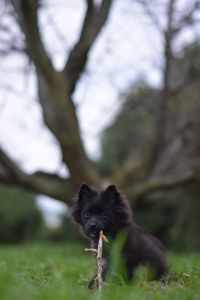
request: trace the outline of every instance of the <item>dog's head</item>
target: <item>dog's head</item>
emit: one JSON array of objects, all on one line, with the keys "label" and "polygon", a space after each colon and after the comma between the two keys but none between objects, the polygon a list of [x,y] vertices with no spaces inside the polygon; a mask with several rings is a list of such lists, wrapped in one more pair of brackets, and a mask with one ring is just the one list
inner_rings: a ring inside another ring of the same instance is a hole
[{"label": "dog's head", "polygon": [[112,235],[118,226],[122,227],[122,223],[127,221],[128,212],[127,207],[119,192],[115,186],[113,185],[108,186],[104,191],[99,192],[93,189],[86,184],[82,184],[79,191],[75,204],[73,208],[72,213],[74,219],[82,228],[84,232],[88,237],[93,238],[97,238],[101,229],[105,234]]},{"label": "dog's head", "polygon": [[93,238],[98,237],[100,230],[103,230],[105,233],[109,231],[114,221],[114,206],[119,197],[119,193],[114,185],[109,186],[106,190],[102,192],[98,192],[90,187],[86,184],[82,184],[80,188],[76,202],[76,208],[73,214],[75,221],[79,223],[82,227],[87,236]]}]

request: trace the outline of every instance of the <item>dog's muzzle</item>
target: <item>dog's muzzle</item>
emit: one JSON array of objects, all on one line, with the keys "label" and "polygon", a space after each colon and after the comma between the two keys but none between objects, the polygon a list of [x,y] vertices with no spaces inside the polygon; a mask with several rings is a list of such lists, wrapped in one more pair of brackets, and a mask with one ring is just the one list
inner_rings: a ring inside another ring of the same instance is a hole
[{"label": "dog's muzzle", "polygon": [[101,222],[97,222],[94,221],[90,222],[89,222],[86,227],[86,230],[89,236],[93,237],[99,235],[100,230],[102,230],[103,229],[101,224],[99,223]]}]

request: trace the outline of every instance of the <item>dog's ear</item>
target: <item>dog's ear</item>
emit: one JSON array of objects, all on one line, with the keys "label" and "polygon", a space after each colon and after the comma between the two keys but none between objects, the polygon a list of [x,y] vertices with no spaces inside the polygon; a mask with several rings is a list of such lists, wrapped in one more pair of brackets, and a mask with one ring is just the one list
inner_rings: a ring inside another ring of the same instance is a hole
[{"label": "dog's ear", "polygon": [[120,196],[119,198],[120,194],[115,185],[109,185],[104,192],[104,197],[105,201],[109,202],[110,204],[114,204],[118,202],[120,198]]},{"label": "dog's ear", "polygon": [[81,202],[91,200],[91,199],[94,195],[95,194],[94,190],[91,189],[88,185],[84,183],[84,184],[81,185],[79,192],[79,202]]}]

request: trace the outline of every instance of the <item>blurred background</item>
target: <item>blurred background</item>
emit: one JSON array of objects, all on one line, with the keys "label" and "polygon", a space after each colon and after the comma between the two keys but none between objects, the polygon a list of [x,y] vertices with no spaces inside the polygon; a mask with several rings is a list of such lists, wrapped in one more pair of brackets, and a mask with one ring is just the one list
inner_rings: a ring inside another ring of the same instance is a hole
[{"label": "blurred background", "polygon": [[73,198],[82,182],[101,188],[111,183],[115,183],[130,202],[136,221],[146,229],[160,238],[168,249],[177,250],[196,251],[200,249],[199,227],[200,223],[200,1],[195,0],[50,0],[0,0],[0,243],[24,243],[37,241],[66,242],[81,240],[78,231],[71,222],[69,210]]}]

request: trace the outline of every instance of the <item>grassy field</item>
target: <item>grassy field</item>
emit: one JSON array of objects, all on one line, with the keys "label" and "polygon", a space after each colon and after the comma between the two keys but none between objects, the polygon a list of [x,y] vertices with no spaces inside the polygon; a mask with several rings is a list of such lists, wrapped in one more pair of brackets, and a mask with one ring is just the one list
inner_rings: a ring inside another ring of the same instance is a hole
[{"label": "grassy field", "polygon": [[132,284],[127,285],[122,281],[119,283],[113,281],[105,285],[102,292],[86,289],[87,283],[93,273],[94,263],[89,253],[85,253],[79,245],[31,245],[8,247],[0,246],[0,300],[60,300],[77,299],[99,300],[103,299],[112,300],[123,299],[127,300],[132,299],[146,299],[151,300],[168,299],[172,300],[179,299],[200,299],[200,254],[181,254],[179,255],[169,254],[170,271],[164,282],[147,282],[145,270],[138,273]]}]

